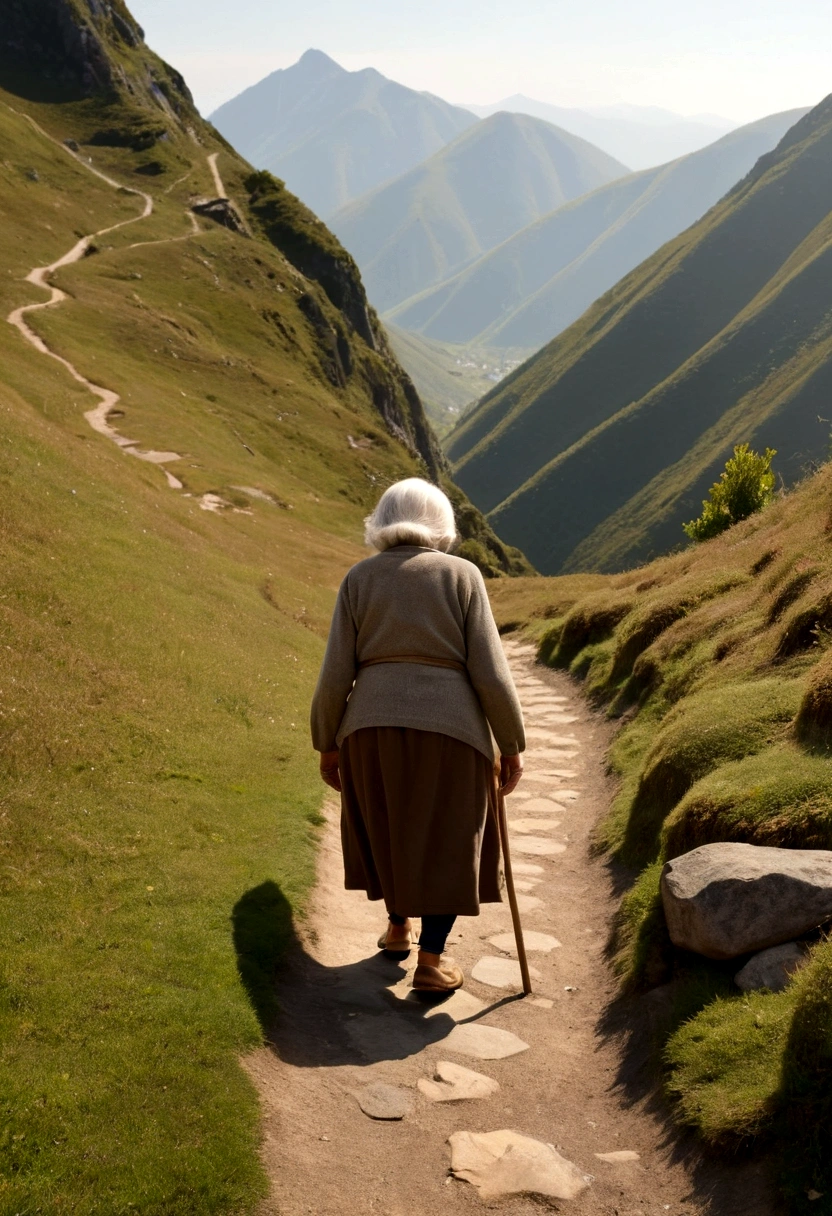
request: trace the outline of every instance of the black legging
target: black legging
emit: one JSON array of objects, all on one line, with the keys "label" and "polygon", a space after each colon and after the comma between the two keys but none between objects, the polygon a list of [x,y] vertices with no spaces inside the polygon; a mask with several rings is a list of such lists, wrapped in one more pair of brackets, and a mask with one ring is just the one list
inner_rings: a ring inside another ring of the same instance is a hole
[{"label": "black legging", "polygon": [[[421,932],[419,940],[419,948],[428,953],[441,955],[444,951],[448,936],[456,920],[456,915],[449,914],[427,915],[421,918]],[[406,923],[407,918],[392,912],[388,913],[390,922],[400,927]]]}]

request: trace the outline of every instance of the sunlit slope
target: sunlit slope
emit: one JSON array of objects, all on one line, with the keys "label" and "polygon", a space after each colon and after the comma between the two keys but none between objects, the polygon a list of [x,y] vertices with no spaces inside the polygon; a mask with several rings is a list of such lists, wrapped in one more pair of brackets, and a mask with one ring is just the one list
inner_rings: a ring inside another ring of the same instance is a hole
[{"label": "sunlit slope", "polygon": [[[305,719],[336,589],[346,568],[362,555],[362,520],[383,486],[402,476],[442,472],[439,451],[412,385],[389,351],[352,261],[323,225],[280,185],[256,174],[199,119],[182,79],[151,53],[122,3],[93,11],[73,0],[41,0],[13,10],[0,33],[0,261],[0,826],[0,904],[6,932],[0,988],[0,1097],[5,1125],[0,1167],[0,1210],[181,1216],[253,1212],[264,1192],[257,1102],[238,1057],[268,1034],[276,1013],[275,974],[312,883],[321,791]],[[93,232],[87,255],[52,278],[67,299],[26,319],[48,348],[119,400],[107,424],[139,451],[166,454],[164,466],[140,460],[85,419],[98,399],[60,363],[35,349],[5,320],[16,308],[48,300],[48,291],[24,280],[33,268],[53,263]],[[467,533],[495,565],[514,561],[450,484]],[[189,208],[218,194],[208,157],[214,157],[230,201],[214,211],[232,230]]]},{"label": "sunlit slope", "polygon": [[413,90],[392,81],[371,68],[349,73],[321,51],[309,50],[293,66],[274,72],[220,107],[211,117],[222,134],[257,167],[271,170],[320,215],[327,217],[340,207],[420,163],[477,121],[473,114],[429,94]]},{"label": "sunlit slope", "polygon": [[538,348],[564,330],[620,278],[698,219],[749,172],[759,157],[774,148],[788,129],[807,111],[797,110],[771,116],[732,132],[706,148],[665,165],[626,176],[564,206],[521,231],[451,279],[395,308],[389,317],[399,325],[437,340],[480,343],[496,346]]},{"label": "sunlit slope", "polygon": [[627,168],[587,142],[545,122],[525,115],[500,113],[473,126],[417,168],[341,210],[330,218],[334,230],[359,263],[371,302],[383,312],[444,279],[555,208],[627,173]]},{"label": "sunlit slope", "polygon": [[618,569],[680,539],[681,521],[696,513],[702,493],[738,440],[778,447],[777,468],[791,483],[808,462],[826,455],[830,289],[832,170],[832,102],[828,99],[799,122],[741,184],[697,224],[628,276],[562,335],[482,401],[449,442],[458,481],[514,543],[524,543],[537,567],[550,572],[575,568]]}]

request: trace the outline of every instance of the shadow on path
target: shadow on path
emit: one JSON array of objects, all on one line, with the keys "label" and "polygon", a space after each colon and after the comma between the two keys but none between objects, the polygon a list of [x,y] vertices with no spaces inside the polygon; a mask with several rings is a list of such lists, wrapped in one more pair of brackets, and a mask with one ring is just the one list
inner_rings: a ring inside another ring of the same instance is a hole
[{"label": "shadow on path", "polygon": [[305,951],[294,929],[291,906],[276,883],[268,881],[242,895],[232,912],[233,938],[240,977],[267,1040],[283,1061],[298,1067],[357,1065],[404,1059],[447,1037],[458,1022],[473,1021],[523,997],[510,995],[465,1018],[444,1013],[441,1005],[451,998],[421,996],[411,991],[400,995],[389,991],[407,975],[399,960],[379,952],[357,962],[331,967],[322,965]]}]

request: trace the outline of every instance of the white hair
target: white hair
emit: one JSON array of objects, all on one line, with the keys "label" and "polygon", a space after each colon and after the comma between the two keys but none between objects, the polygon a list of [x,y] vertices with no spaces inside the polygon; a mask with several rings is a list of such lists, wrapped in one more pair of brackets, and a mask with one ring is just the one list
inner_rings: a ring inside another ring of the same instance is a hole
[{"label": "white hair", "polygon": [[413,545],[447,551],[457,537],[453,508],[447,496],[436,486],[420,478],[407,478],[387,487],[373,513],[365,519],[365,542],[380,552],[398,545]]}]

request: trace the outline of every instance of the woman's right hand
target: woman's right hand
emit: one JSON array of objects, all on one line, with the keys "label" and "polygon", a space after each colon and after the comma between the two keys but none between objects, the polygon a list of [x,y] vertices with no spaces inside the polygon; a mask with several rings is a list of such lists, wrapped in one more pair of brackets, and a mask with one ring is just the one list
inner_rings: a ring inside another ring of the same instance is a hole
[{"label": "woman's right hand", "polygon": [[320,753],[320,771],[324,783],[337,792],[341,793],[341,784],[339,768],[339,752],[336,750],[329,752],[324,752]]},{"label": "woman's right hand", "polygon": [[516,788],[523,774],[523,760],[521,754],[500,757],[500,789],[504,796],[511,794]]}]

